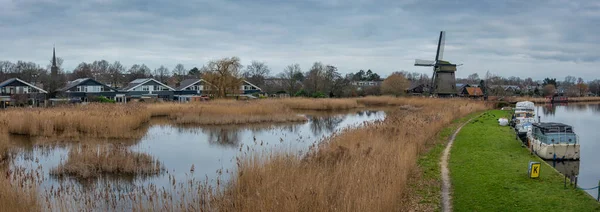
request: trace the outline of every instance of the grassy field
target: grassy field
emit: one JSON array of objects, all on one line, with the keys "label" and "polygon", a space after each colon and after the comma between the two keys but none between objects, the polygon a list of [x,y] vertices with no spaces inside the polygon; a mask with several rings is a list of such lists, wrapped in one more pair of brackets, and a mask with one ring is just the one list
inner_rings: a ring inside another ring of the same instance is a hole
[{"label": "grassy field", "polygon": [[453,206],[455,211],[595,211],[600,210],[600,204],[593,199],[583,191],[571,188],[563,188],[564,177],[553,170],[548,164],[542,163],[540,179],[530,179],[527,174],[527,170],[529,161],[541,161],[540,159],[532,155],[515,139],[515,135],[509,127],[500,127],[496,121],[501,117],[510,117],[506,111],[490,111],[465,126],[458,135],[453,146],[450,157],[450,168],[453,192]]},{"label": "grassy field", "polygon": [[409,184],[412,184],[410,193],[417,194],[411,196],[411,207],[416,211],[441,211],[441,183],[440,158],[450,137],[459,126],[466,121],[480,114],[480,112],[476,112],[464,117],[453,120],[450,125],[439,132],[426,147],[427,149],[423,155],[419,158],[417,171],[411,178]]}]

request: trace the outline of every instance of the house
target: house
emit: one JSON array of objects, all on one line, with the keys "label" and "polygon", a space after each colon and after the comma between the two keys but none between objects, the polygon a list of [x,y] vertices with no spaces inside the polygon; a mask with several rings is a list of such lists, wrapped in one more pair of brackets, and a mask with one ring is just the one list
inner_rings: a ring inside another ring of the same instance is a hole
[{"label": "house", "polygon": [[483,91],[478,87],[465,87],[462,92],[463,93],[460,93],[462,96],[469,97],[473,98],[482,97],[484,96]]},{"label": "house", "polygon": [[351,84],[360,88],[368,87],[379,86],[381,85],[382,81],[352,81]]},{"label": "house", "polygon": [[514,93],[518,91],[521,91],[521,88],[519,86],[515,85],[502,85],[501,87],[506,91],[509,93]]},{"label": "house", "polygon": [[185,79],[187,80],[183,80],[180,84],[181,85],[174,90],[176,90],[175,94],[178,95],[188,94],[189,95],[198,94],[200,95],[204,93],[205,94],[210,89],[208,89],[210,85],[205,80],[201,79]]},{"label": "house", "polygon": [[411,82],[411,83],[410,87],[406,90],[407,93],[415,95],[422,94],[428,91],[428,88],[426,84],[417,82]]},{"label": "house", "polygon": [[27,105],[38,106],[45,101],[48,92],[38,87],[24,81],[18,78],[12,78],[0,83],[0,108],[4,108],[10,105]]},{"label": "house", "polygon": [[241,87],[242,94],[251,94],[258,93],[262,92],[262,89],[255,85],[243,79]]},{"label": "house", "polygon": [[143,78],[137,79],[132,81],[125,87],[119,91],[125,93],[125,98],[130,99],[158,99],[169,100],[173,99],[175,89],[160,82],[152,78]]},{"label": "house", "polygon": [[80,78],[66,83],[66,86],[58,90],[60,96],[65,97],[72,100],[77,99],[78,101],[85,102],[92,101],[92,99],[101,96],[114,100],[118,102],[125,102],[124,93],[120,93],[116,89],[90,78]]},{"label": "house", "polygon": [[174,92],[174,100],[180,102],[184,102],[203,101],[208,99],[207,97],[203,97],[200,95],[209,95],[210,85],[209,83],[202,79],[186,79],[181,82],[179,87],[176,88]]}]

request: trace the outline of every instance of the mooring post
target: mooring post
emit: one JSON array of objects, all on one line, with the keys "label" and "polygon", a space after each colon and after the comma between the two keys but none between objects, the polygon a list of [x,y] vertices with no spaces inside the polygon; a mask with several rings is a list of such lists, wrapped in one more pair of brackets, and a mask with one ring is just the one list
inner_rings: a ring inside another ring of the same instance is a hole
[{"label": "mooring post", "polygon": [[600,179],[598,183],[598,188],[597,201],[599,201],[600,203]]}]

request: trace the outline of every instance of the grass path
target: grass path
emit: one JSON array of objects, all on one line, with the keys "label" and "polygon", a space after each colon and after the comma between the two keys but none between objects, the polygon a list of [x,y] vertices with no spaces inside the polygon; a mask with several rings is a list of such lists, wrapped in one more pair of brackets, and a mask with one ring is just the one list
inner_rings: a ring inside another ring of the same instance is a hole
[{"label": "grass path", "polygon": [[453,207],[454,211],[600,211],[600,204],[590,196],[582,190],[571,188],[564,188],[563,183],[564,177],[542,162],[540,179],[530,179],[527,174],[527,170],[529,161],[542,161],[537,157],[532,155],[515,139],[514,132],[508,127],[502,127],[497,124],[497,119],[501,117],[508,117],[508,113],[504,111],[489,111],[464,126],[457,136],[451,151],[450,166],[452,187]]},{"label": "grass path", "polygon": [[450,138],[446,147],[443,152],[440,163],[442,182],[442,189],[441,193],[442,201],[442,211],[452,211],[452,205],[450,189],[451,189],[451,185],[448,167],[448,160],[450,156],[450,151],[457,135],[466,124],[472,121],[472,120],[477,117],[473,117],[459,126],[455,131]]}]

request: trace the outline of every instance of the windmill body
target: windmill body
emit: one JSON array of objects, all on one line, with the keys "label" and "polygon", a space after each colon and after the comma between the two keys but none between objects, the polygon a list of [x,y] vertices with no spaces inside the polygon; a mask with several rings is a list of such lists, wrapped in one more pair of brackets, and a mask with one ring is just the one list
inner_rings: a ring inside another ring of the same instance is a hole
[{"label": "windmill body", "polygon": [[432,81],[430,85],[430,90],[431,94],[439,96],[457,96],[456,85],[456,81],[455,74],[457,65],[443,60],[443,53],[445,42],[445,32],[441,30],[440,35],[435,60],[421,60],[419,59],[415,60],[415,66],[429,66],[433,67]]}]

